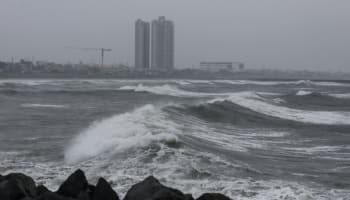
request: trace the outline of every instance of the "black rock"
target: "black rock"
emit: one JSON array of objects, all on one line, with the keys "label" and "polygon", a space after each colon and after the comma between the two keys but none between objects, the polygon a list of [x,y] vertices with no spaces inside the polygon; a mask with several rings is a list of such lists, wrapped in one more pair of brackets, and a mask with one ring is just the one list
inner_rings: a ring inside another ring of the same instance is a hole
[{"label": "black rock", "polygon": [[33,200],[76,200],[69,197],[67,197],[61,196],[53,192],[47,192],[38,197]]},{"label": "black rock", "polygon": [[152,176],[150,176],[141,182],[134,185],[132,187],[127,193],[124,199],[125,200],[146,200],[144,199],[151,200],[189,200],[189,196],[188,195],[184,195],[181,191],[171,188],[165,186],[160,183],[157,179]]},{"label": "black rock", "polygon": [[185,194],[185,200],[194,200],[193,196],[191,195],[193,194]]},{"label": "black rock", "polygon": [[78,196],[77,200],[90,200],[91,198],[90,199],[90,194],[86,191],[82,192],[78,195]]},{"label": "black rock", "polygon": [[11,180],[2,180],[0,184],[0,199],[3,200],[18,200],[26,197],[26,193],[25,192],[15,181]]},{"label": "black rock", "polygon": [[98,181],[98,182],[92,196],[92,200],[119,200],[119,198],[116,192],[112,189],[110,185],[105,179],[101,178]]},{"label": "black rock", "polygon": [[14,173],[6,176],[1,177],[0,184],[0,199],[3,200],[18,200],[22,199],[26,197],[35,197],[36,195],[36,190],[35,183],[32,178],[29,177],[23,174],[18,173]]},{"label": "black rock", "polygon": [[92,196],[96,188],[96,186],[92,185],[88,185],[88,193],[90,197],[91,200],[92,198]]},{"label": "black rock", "polygon": [[34,200],[34,199],[30,197],[26,197],[22,199],[20,200]]},{"label": "black rock", "polygon": [[62,195],[60,196],[68,197],[77,198],[80,193],[88,190],[88,183],[84,173],[83,171],[79,169],[69,176],[67,180],[60,186],[57,192],[57,194]]},{"label": "black rock", "polygon": [[202,195],[196,200],[231,200],[230,198],[222,194],[218,193],[206,193]]},{"label": "black rock", "polygon": [[48,192],[52,192],[51,191],[47,189],[44,185],[40,185],[36,188],[37,196],[40,196]]}]

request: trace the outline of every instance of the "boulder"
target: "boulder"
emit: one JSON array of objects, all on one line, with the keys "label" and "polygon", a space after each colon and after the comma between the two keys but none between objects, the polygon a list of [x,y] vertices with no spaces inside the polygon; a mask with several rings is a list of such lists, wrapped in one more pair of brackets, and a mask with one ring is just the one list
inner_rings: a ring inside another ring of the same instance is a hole
[{"label": "boulder", "polygon": [[88,183],[84,173],[82,170],[79,169],[76,171],[68,177],[66,181],[64,181],[62,185],[59,188],[57,192],[57,194],[58,194],[65,197],[78,198],[79,194],[88,190]]},{"label": "boulder", "polygon": [[110,185],[104,178],[100,178],[97,183],[96,187],[93,192],[92,199],[90,200],[119,200],[119,198],[116,192],[112,189]]},{"label": "boulder", "polygon": [[189,196],[188,195],[184,195],[181,191],[171,188],[165,186],[160,183],[157,179],[152,176],[148,176],[145,180],[132,186],[130,190],[127,193],[124,199],[125,200],[146,200],[144,199],[151,200],[189,200]]},{"label": "boulder", "polygon": [[33,200],[75,200],[77,199],[73,199],[69,197],[65,197],[57,194],[53,192],[47,192],[38,197]]},{"label": "boulder", "polygon": [[3,200],[18,200],[26,197],[26,194],[22,187],[17,184],[16,181],[12,180],[2,180],[0,183],[0,199]]},{"label": "boulder", "polygon": [[91,199],[92,197],[92,196],[96,188],[96,186],[92,185],[88,185],[88,192]]},{"label": "boulder", "polygon": [[92,198],[90,197],[91,195],[86,191],[82,192],[78,195],[78,196],[77,200],[89,200]]},{"label": "boulder", "polygon": [[22,199],[26,197],[35,197],[36,195],[36,190],[35,183],[32,178],[29,177],[23,174],[17,173],[14,173],[1,177],[0,184],[0,199],[3,200],[18,200]]},{"label": "boulder", "polygon": [[30,197],[26,197],[22,199],[20,200],[34,200],[34,199]]},{"label": "boulder", "polygon": [[196,200],[231,200],[230,198],[222,194],[218,193],[206,193],[202,195]]},{"label": "boulder", "polygon": [[193,196],[191,195],[193,194],[185,194],[185,200],[194,200]]},{"label": "boulder", "polygon": [[37,196],[40,196],[48,192],[52,192],[51,191],[47,189],[44,185],[40,185],[36,188]]}]

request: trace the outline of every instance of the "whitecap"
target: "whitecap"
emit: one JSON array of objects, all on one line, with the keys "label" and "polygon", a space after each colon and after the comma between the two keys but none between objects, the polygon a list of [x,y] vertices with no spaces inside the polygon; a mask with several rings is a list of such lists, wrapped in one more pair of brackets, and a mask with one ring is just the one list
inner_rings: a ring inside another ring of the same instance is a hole
[{"label": "whitecap", "polygon": [[342,94],[329,94],[329,96],[330,96],[343,99],[350,99],[350,93],[344,93]]},{"label": "whitecap", "polygon": [[304,96],[312,94],[312,92],[310,91],[300,90],[295,94],[298,96]]},{"label": "whitecap", "polygon": [[91,158],[108,151],[119,152],[129,148],[146,146],[154,142],[173,142],[177,140],[176,134],[180,131],[176,128],[176,124],[165,119],[164,113],[159,109],[152,105],[146,105],[127,113],[117,115],[94,123],[88,128],[75,137],[65,152],[65,161],[68,163],[76,163]]},{"label": "whitecap", "polygon": [[70,107],[66,105],[62,105],[48,104],[44,104],[28,103],[24,103],[26,104],[21,104],[21,107],[32,108],[67,108]]},{"label": "whitecap", "polygon": [[146,86],[142,84],[138,84],[138,85],[129,86],[125,86],[118,88],[121,90],[129,90],[137,92],[147,92],[160,95],[166,95],[180,97],[203,97],[211,95],[213,95],[214,94],[207,93],[193,92],[180,89],[178,87],[167,84],[155,86]]},{"label": "whitecap", "polygon": [[225,98],[217,98],[213,100],[209,101],[209,103],[219,102],[226,101],[230,101],[234,103],[247,108],[263,114],[279,118],[295,121],[306,123],[319,124],[326,124],[330,125],[333,124],[337,124],[350,125],[350,113],[348,112],[319,111],[308,111],[295,109],[274,105],[268,103],[260,96],[253,92],[241,92],[237,93],[232,93],[229,97]]}]

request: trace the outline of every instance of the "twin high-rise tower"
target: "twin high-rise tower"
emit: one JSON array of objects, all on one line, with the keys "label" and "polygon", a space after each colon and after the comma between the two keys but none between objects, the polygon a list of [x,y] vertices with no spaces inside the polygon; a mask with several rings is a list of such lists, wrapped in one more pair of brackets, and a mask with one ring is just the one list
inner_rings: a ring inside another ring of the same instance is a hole
[{"label": "twin high-rise tower", "polygon": [[[152,20],[151,31],[150,28],[150,24],[141,20],[137,20],[135,24],[135,67],[139,69],[150,69],[148,68],[159,70],[170,70],[174,68],[174,24],[171,20],[166,20],[165,17],[159,17],[159,20]],[[149,53],[151,48],[151,54]]]},{"label": "twin high-rise tower", "polygon": [[145,69],[149,68],[150,55],[149,51],[150,45],[150,39],[149,41],[150,33],[150,26],[148,22],[145,22],[140,19],[136,21],[135,26],[135,67],[141,69]]}]

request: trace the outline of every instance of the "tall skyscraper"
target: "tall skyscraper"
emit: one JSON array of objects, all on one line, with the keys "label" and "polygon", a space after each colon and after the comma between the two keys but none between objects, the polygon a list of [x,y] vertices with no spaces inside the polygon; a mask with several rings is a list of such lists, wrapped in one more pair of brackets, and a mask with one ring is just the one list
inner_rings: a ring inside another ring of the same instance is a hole
[{"label": "tall skyscraper", "polygon": [[150,66],[150,24],[147,22],[145,22],[140,19],[138,19],[135,24],[135,67],[139,69],[148,69]]},{"label": "tall skyscraper", "polygon": [[157,20],[153,20],[152,23],[151,49],[151,68],[155,69],[164,70],[174,69],[174,24],[171,20],[166,20],[163,16]]}]

